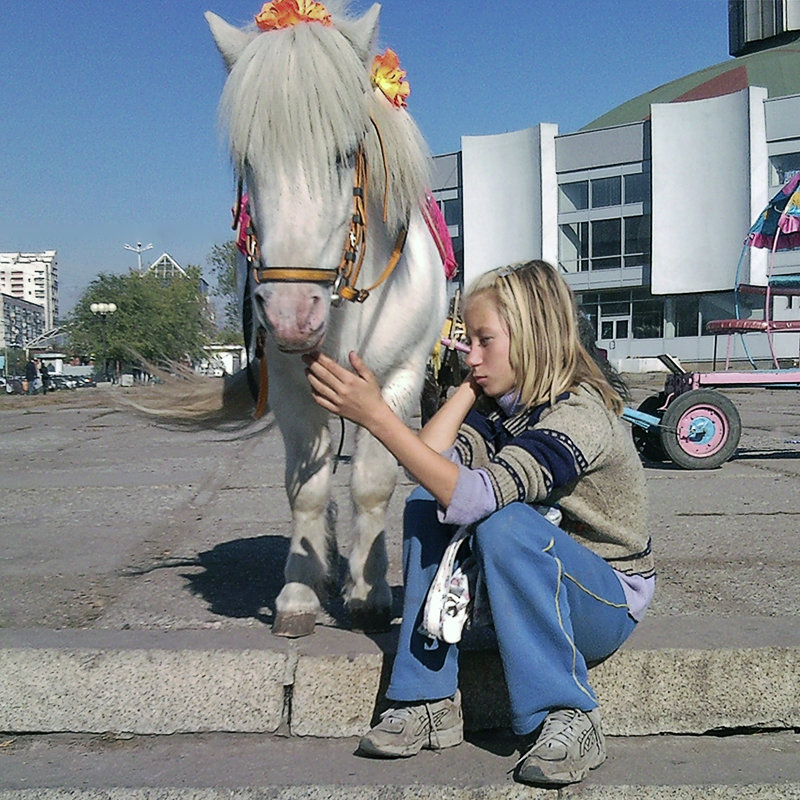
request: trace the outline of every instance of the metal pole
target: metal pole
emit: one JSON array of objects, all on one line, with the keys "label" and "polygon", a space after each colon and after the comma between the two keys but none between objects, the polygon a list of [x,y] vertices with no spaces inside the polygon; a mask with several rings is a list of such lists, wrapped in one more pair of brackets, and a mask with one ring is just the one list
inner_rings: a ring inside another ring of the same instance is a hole
[{"label": "metal pole", "polygon": [[142,242],[138,242],[136,247],[129,244],[125,244],[123,248],[133,252],[137,253],[138,261],[138,271],[141,276],[142,270],[142,258],[141,253],[153,248],[152,242],[146,245],[147,246],[142,246]]},{"label": "metal pole", "polygon": [[103,374],[107,382],[108,380],[107,357],[108,346],[107,341],[107,333],[106,326],[107,316],[116,312],[117,308],[116,304],[112,303],[92,303],[89,308],[93,314],[100,316],[102,323],[103,366]]}]

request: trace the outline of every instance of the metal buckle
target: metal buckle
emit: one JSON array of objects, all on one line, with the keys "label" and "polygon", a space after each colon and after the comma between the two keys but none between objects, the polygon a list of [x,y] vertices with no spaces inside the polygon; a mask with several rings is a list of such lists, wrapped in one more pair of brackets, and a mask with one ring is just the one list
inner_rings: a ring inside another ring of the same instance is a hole
[{"label": "metal buckle", "polygon": [[330,301],[332,306],[337,307],[341,306],[343,299],[340,292],[341,288],[345,283],[344,276],[340,273],[334,281],[331,291],[331,297]]}]

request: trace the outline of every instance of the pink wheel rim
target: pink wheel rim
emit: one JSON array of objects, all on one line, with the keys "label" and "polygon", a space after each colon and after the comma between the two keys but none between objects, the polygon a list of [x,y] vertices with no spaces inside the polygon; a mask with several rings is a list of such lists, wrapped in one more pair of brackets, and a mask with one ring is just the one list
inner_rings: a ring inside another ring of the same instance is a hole
[{"label": "pink wheel rim", "polygon": [[730,431],[727,418],[715,407],[701,404],[688,409],[679,419],[676,430],[678,441],[682,450],[693,457],[702,458],[711,456],[718,452],[728,440]]}]

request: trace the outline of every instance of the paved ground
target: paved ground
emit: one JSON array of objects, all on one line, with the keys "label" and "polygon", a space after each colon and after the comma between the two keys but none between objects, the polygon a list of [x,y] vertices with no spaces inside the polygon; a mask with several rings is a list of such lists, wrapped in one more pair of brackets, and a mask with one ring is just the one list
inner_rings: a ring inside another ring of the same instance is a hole
[{"label": "paved ground", "polygon": [[[121,388],[104,388],[40,397],[0,397],[0,639],[12,647],[19,635],[53,637],[52,631],[110,635],[126,631],[170,633],[218,630],[266,642],[287,545],[288,509],[282,488],[282,446],[275,430],[242,436],[221,432],[190,433],[155,425],[117,407],[112,401]],[[652,637],[668,629],[672,646],[761,647],[797,646],[795,622],[800,604],[797,545],[800,408],[797,392],[774,390],[729,391],[741,414],[745,431],[736,457],[717,471],[688,473],[666,464],[647,466],[654,545],[659,567],[659,588],[650,615]],[[512,785],[513,744],[496,734],[480,736],[445,756],[427,753],[418,759],[388,763],[353,758],[353,739],[319,740],[262,735],[214,734],[160,736],[0,735],[0,800],[65,797],[96,790],[95,797],[415,797],[546,796]],[[800,798],[800,765],[797,730],[754,735],[629,737],[610,740],[611,760],[581,787],[581,797]],[[400,512],[410,484],[402,482],[390,508],[387,533],[392,565],[390,577],[400,609]],[[336,474],[341,548],[348,550],[349,510],[345,489],[349,468],[345,463]],[[661,375],[634,379],[634,405],[663,386]],[[340,602],[328,603],[327,626],[348,624]],[[636,634],[647,645],[647,621]]]},{"label": "paved ground", "polygon": [[[0,628],[83,628],[148,629],[265,627],[271,620],[273,602],[281,584],[281,566],[287,549],[288,507],[282,488],[282,446],[277,431],[268,430],[256,435],[170,430],[115,408],[110,401],[117,389],[100,388],[40,397],[0,398],[0,482],[3,510],[0,526]],[[798,519],[797,478],[800,467],[800,405],[795,391],[758,389],[727,392],[741,412],[744,430],[737,456],[717,471],[683,471],[668,464],[648,466],[646,473],[651,495],[650,515],[660,582],[651,615],[795,615],[800,607],[797,538]],[[387,535],[392,565],[390,580],[400,601],[400,512],[410,485],[402,478],[388,514]],[[335,476],[341,547],[346,556],[350,515],[345,486],[350,468],[343,463]],[[635,379],[634,404],[663,385],[660,375]],[[346,624],[341,605],[335,600],[328,604],[329,624]]]},{"label": "paved ground", "polygon": [[[116,787],[180,788],[217,787],[223,797],[241,787],[297,788],[297,797],[335,798],[334,792],[304,793],[310,787],[336,787],[353,791],[360,788],[365,798],[395,798],[405,788],[408,800],[429,796],[421,786],[440,787],[432,796],[436,799],[459,797],[450,792],[483,789],[475,798],[503,797],[516,787],[523,798],[534,796],[534,790],[516,785],[509,773],[517,757],[515,742],[495,735],[472,736],[465,744],[442,753],[424,751],[414,759],[378,760],[355,756],[356,739],[320,740],[232,734],[203,734],[150,737],[79,736],[19,737],[0,741],[0,778],[0,799],[5,789],[20,792],[67,786],[112,790]],[[731,800],[757,797],[800,798],[800,762],[797,758],[799,735],[786,732],[759,736],[701,737],[634,737],[609,739],[610,759],[587,780],[580,797],[607,787],[614,790],[608,797],[639,800],[646,795],[643,787],[663,787],[663,798],[708,800],[719,796],[713,789],[729,788]],[[761,794],[757,790],[774,785],[773,791]]]}]

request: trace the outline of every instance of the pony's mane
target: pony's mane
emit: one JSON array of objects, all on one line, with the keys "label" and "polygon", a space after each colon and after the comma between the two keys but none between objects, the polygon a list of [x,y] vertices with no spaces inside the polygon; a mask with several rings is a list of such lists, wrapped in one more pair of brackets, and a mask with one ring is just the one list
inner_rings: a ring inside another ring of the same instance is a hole
[{"label": "pony's mane", "polygon": [[[393,231],[405,224],[411,211],[422,203],[429,183],[429,153],[413,120],[405,110],[393,107],[369,82],[370,64],[365,65],[347,34],[353,21],[336,17],[332,27],[311,23],[255,35],[231,69],[221,98],[220,118],[227,129],[235,167],[241,176],[247,168],[260,175],[285,175],[288,165],[300,165],[312,191],[326,192],[339,185],[337,162],[349,159],[360,141],[364,140],[370,171],[371,198],[380,204],[385,192],[384,155],[389,178],[387,221]],[[382,146],[370,117],[380,131]]]}]

